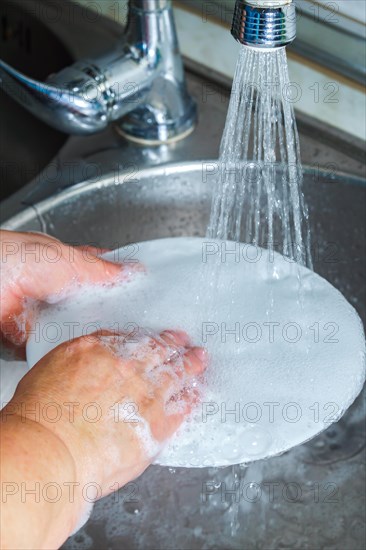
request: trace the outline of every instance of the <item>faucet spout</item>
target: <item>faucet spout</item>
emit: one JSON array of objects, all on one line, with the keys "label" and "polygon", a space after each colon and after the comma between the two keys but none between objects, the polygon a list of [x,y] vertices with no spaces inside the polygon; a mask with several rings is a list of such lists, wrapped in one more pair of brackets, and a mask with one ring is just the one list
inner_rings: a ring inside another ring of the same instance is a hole
[{"label": "faucet spout", "polygon": [[196,118],[196,106],[187,91],[182,60],[179,51],[172,9],[170,0],[130,0],[128,24],[125,39],[116,50],[96,60],[79,61],[51,76],[43,83],[27,77],[0,59],[0,86],[11,96],[36,116],[57,129],[70,134],[90,134],[103,130],[111,121],[117,121],[123,133],[136,140],[162,143],[186,135],[194,126]]},{"label": "faucet spout", "polygon": [[48,82],[42,83],[32,79],[19,72],[0,59],[0,82],[4,91],[5,91],[29,111],[45,122],[63,132],[79,134],[87,134],[102,130],[107,126],[109,117],[106,102],[100,97],[90,98],[80,89],[75,89],[70,85],[66,86],[54,85]]}]

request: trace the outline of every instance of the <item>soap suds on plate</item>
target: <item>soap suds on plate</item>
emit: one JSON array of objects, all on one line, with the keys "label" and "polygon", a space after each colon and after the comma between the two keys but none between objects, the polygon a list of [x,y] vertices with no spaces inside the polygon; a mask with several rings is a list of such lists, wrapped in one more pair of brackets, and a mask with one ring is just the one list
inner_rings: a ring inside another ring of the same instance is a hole
[{"label": "soap suds on plate", "polygon": [[[315,273],[274,253],[270,264],[266,251],[259,255],[256,262],[245,261],[244,255],[226,254],[224,258],[217,255],[222,248],[220,241],[212,241],[214,253],[203,261],[203,250],[207,250],[207,239],[193,238],[176,238],[139,243],[138,259],[146,268],[146,275],[133,277],[127,284],[81,289],[77,294],[39,312],[38,320],[40,340],[31,335],[27,347],[28,366],[34,365],[42,356],[70,336],[70,322],[74,323],[74,337],[99,329],[127,332],[133,327],[159,333],[167,329],[184,331],[190,334],[192,345],[206,347],[210,360],[204,382],[203,394],[191,414],[157,458],[156,463],[172,466],[221,466],[260,459],[278,454],[313,437],[339,418],[351,404],[361,389],[365,378],[365,341],[362,325],[356,312],[337,290]],[[47,340],[47,327],[56,322],[60,332],[58,341]],[[333,416],[327,405],[331,402],[335,404]],[[128,353],[138,351],[129,343]],[[148,434],[141,430],[141,436],[149,441]],[[127,353],[127,348],[122,346],[121,353]]]}]

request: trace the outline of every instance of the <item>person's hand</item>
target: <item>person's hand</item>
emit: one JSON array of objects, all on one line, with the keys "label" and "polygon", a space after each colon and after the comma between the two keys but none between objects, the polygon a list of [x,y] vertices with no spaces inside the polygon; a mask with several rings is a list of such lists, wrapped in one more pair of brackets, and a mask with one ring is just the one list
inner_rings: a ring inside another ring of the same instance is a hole
[{"label": "person's hand", "polygon": [[13,344],[21,346],[25,344],[27,319],[22,318],[25,302],[30,299],[44,301],[51,296],[54,299],[73,285],[85,283],[103,283],[110,282],[129,273],[133,267],[129,264],[124,266],[105,261],[97,256],[102,252],[92,247],[71,247],[47,235],[38,233],[21,233],[2,230],[0,234],[1,293],[0,326],[2,337]]},{"label": "person's hand", "polygon": [[[159,453],[166,440],[175,432],[198,398],[197,380],[205,369],[206,355],[202,348],[191,347],[187,335],[182,332],[167,331],[155,336],[143,332],[133,337],[123,334],[102,333],[76,339],[60,345],[38,362],[21,381],[10,404],[10,410],[19,414],[30,411],[30,418],[34,418],[34,411],[39,410],[39,422],[64,442],[74,460],[78,481],[85,483],[92,481],[98,483],[101,488],[103,496],[139,476]],[[47,414],[41,411],[51,411],[52,418],[47,422]],[[60,417],[57,422],[53,422],[55,415]]]},{"label": "person's hand", "polygon": [[[2,476],[7,497],[1,515],[3,548],[58,548],[87,518],[90,507],[90,498],[96,500],[118,489],[141,474],[157,455],[169,437],[177,430],[200,396],[201,376],[205,368],[206,360],[205,352],[200,348],[191,347],[185,333],[167,331],[155,336],[140,333],[136,341],[130,341],[128,335],[105,333],[80,338],[60,345],[38,362],[20,382],[13,398],[1,412],[1,436]],[[58,489],[58,500],[48,500],[55,495],[47,492],[49,487]],[[31,494],[24,500],[21,488],[32,488]],[[34,488],[38,484],[40,497],[34,497]]]}]

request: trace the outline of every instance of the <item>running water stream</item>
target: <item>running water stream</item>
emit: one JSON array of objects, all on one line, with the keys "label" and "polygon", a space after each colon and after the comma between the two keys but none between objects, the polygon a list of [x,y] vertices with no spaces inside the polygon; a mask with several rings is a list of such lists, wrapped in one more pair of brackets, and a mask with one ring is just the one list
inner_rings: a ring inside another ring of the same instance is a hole
[{"label": "running water stream", "polygon": [[[300,155],[299,139],[291,95],[292,87],[290,82],[285,48],[269,51],[263,51],[242,46],[238,59],[227,118],[220,149],[219,177],[213,199],[207,237],[213,239],[240,241],[276,251],[312,269],[308,212],[302,190],[303,173]],[[233,499],[229,508],[227,518],[230,528],[229,535],[233,538],[240,527],[240,501]],[[246,467],[232,467],[232,475],[228,474],[228,482],[232,481],[232,487],[241,486],[245,477]]]},{"label": "running water stream", "polygon": [[207,238],[240,241],[276,250],[303,265],[312,268],[308,222],[308,213],[302,191],[302,170],[298,135],[291,94],[294,88],[289,79],[285,47],[266,52],[243,46],[240,51],[220,153],[220,175],[214,195]]}]

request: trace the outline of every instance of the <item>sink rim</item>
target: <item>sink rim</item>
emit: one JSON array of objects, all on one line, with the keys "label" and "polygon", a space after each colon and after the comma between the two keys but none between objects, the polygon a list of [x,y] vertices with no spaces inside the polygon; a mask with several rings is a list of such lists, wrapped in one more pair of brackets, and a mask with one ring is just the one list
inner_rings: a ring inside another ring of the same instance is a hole
[{"label": "sink rim", "polygon": [[[125,170],[118,172],[118,176],[115,172],[106,172],[98,181],[92,180],[86,180],[63,189],[57,193],[50,196],[43,200],[33,204],[24,204],[24,208],[18,213],[1,223],[0,228],[5,229],[11,229],[27,221],[28,216],[34,216],[34,213],[41,214],[46,211],[51,207],[56,207],[60,204],[78,195],[82,196],[84,192],[96,190],[100,191],[101,187],[130,185],[138,184],[143,179],[155,178],[159,175],[165,177],[171,175],[179,175],[197,171],[197,167],[202,167],[206,165],[218,164],[220,162],[218,158],[196,161],[188,161],[149,166],[138,171],[137,174],[132,176],[130,170]],[[314,178],[321,179],[329,184],[342,182],[345,185],[349,185],[366,188],[366,179],[339,171],[335,171],[331,172],[322,168],[304,165],[303,170],[304,176],[314,176]],[[126,179],[126,177],[132,177],[135,179]]]}]

